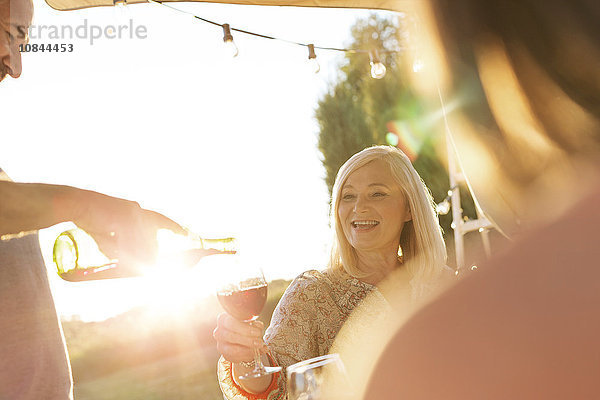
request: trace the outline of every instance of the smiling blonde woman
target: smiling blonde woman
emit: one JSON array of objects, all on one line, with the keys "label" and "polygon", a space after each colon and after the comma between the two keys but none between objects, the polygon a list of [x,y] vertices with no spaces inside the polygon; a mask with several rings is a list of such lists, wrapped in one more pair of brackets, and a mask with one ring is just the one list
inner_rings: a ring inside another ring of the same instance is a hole
[{"label": "smiling blonde woman", "polygon": [[373,277],[374,271],[361,265],[357,249],[351,245],[344,234],[344,227],[338,215],[340,207],[344,202],[343,195],[345,186],[350,176],[366,165],[375,162],[380,162],[386,165],[397,187],[401,192],[411,216],[402,229],[396,249],[409,270],[411,277],[411,285],[414,297],[422,295],[426,287],[444,268],[446,260],[446,250],[431,194],[406,155],[395,147],[385,146],[373,146],[354,155],[340,168],[333,187],[331,223],[335,228],[335,235],[331,255],[330,268],[335,271],[343,270],[349,275],[360,279]]},{"label": "smiling blonde woman", "polygon": [[[441,231],[429,191],[405,155],[397,148],[386,146],[374,146],[355,154],[340,168],[334,185],[331,206],[331,222],[334,233],[330,264],[325,271],[311,270],[303,273],[291,283],[274,312],[270,325],[265,334],[264,363],[286,367],[296,362],[329,353],[341,328],[365,298],[369,298],[367,310],[361,309],[361,322],[370,325],[397,313],[389,299],[389,284],[386,280],[393,272],[395,276],[393,291],[409,292],[411,300],[417,300],[433,289],[441,276],[450,276],[445,265],[446,253]],[[240,381],[235,378],[251,368],[252,344],[261,340],[262,329],[239,322],[226,314],[221,314],[214,335],[222,356],[219,362],[219,382],[226,399],[283,399],[287,397],[285,375],[280,373],[270,377]]]}]

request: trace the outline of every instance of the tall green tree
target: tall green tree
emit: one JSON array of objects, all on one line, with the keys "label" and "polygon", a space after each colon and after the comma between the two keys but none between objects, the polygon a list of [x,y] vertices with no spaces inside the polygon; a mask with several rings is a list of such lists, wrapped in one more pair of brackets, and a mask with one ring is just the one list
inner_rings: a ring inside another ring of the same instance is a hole
[{"label": "tall green tree", "polygon": [[319,101],[316,116],[320,127],[319,148],[323,155],[323,161],[326,171],[326,181],[330,191],[339,167],[353,154],[371,145],[384,143],[386,131],[385,125],[388,120],[394,118],[394,106],[397,102],[397,96],[403,86],[396,70],[396,57],[386,52],[396,50],[399,46],[396,34],[398,30],[393,19],[384,19],[373,15],[366,19],[358,20],[352,29],[352,48],[368,49],[378,52],[388,70],[386,76],[380,80],[370,78],[369,54],[360,53],[346,53],[337,81],[331,84],[328,93]]},{"label": "tall green tree", "polygon": [[[386,137],[391,127],[395,127],[401,143],[406,143],[410,137],[417,138],[420,143],[413,164],[431,191],[435,201],[440,202],[445,198],[449,188],[449,180],[447,172],[435,151],[435,143],[441,138],[437,126],[431,123],[431,116],[434,110],[412,92],[402,73],[408,61],[412,66],[412,60],[407,60],[399,50],[405,43],[404,18],[385,18],[372,13],[368,18],[358,20],[352,28],[352,39],[351,48],[376,51],[388,70],[383,79],[371,79],[369,53],[346,53],[335,82],[330,83],[329,91],[319,100],[316,115],[320,129],[318,145],[323,157],[322,161],[326,171],[326,181],[330,194],[338,169],[353,154],[372,145],[387,144]],[[445,232],[450,232],[451,216],[440,216],[440,221]],[[464,208],[466,212],[475,215],[470,205]]]}]

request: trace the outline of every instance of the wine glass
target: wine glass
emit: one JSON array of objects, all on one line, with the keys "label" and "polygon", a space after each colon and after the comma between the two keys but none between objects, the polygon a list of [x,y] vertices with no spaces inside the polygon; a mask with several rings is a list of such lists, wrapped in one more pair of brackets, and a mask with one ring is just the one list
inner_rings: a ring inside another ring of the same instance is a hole
[{"label": "wine glass", "polygon": [[294,400],[351,399],[350,387],[342,360],[337,353],[333,353],[301,361],[286,368],[287,374],[287,378],[288,400]]},{"label": "wine glass", "polygon": [[[221,256],[217,255],[212,257],[228,257],[227,261],[222,270],[225,274],[225,278],[220,285],[217,294],[218,300],[227,313],[238,320],[250,324],[257,319],[266,302],[267,296],[267,284],[262,271],[259,267],[249,264],[241,263],[238,256]],[[258,347],[254,347],[254,369],[238,378],[243,379],[257,378],[269,375],[280,371],[281,367],[264,366],[262,362]]]}]

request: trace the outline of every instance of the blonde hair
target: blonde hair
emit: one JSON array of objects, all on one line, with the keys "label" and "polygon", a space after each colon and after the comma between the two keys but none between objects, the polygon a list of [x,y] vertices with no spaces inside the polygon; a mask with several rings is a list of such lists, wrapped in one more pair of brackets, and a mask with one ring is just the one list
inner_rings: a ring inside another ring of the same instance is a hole
[{"label": "blonde hair", "polygon": [[431,194],[405,154],[397,148],[389,146],[373,146],[358,152],[345,162],[339,170],[333,187],[330,211],[331,225],[334,231],[334,238],[331,251],[329,268],[334,272],[344,271],[351,276],[357,278],[362,278],[369,275],[368,271],[362,271],[357,264],[357,253],[345,237],[338,214],[340,196],[342,188],[349,176],[359,168],[375,160],[382,160],[390,167],[391,173],[402,192],[411,213],[412,219],[405,224],[400,238],[400,249],[405,263],[411,276],[411,287],[419,296],[429,281],[434,280],[442,270],[446,261],[446,250],[439,223]]}]

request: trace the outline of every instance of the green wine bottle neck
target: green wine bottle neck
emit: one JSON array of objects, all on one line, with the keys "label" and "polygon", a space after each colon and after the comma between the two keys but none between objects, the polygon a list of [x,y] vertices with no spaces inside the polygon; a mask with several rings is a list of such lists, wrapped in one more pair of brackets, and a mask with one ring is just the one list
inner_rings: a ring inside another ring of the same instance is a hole
[{"label": "green wine bottle neck", "polygon": [[218,238],[214,239],[208,238],[200,238],[202,249],[214,249],[222,252],[229,253],[235,253],[237,250],[237,242],[235,238]]},{"label": "green wine bottle neck", "polygon": [[[53,250],[53,259],[60,277],[69,281],[82,281],[104,279],[132,277],[143,275],[150,266],[144,267],[137,265],[126,265],[118,260],[109,258],[101,252],[96,242],[91,236],[81,229],[77,228],[63,232],[56,239]],[[205,255],[196,251],[196,249],[215,250],[221,253],[232,254],[237,252],[237,242],[235,238],[203,238],[190,232],[186,235],[176,235],[170,231],[166,232],[161,236],[159,231],[158,239],[159,249],[159,256],[168,262],[178,262],[187,267],[192,267]]]}]

